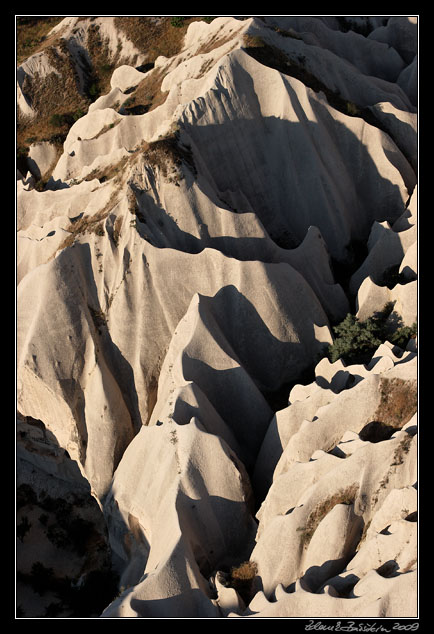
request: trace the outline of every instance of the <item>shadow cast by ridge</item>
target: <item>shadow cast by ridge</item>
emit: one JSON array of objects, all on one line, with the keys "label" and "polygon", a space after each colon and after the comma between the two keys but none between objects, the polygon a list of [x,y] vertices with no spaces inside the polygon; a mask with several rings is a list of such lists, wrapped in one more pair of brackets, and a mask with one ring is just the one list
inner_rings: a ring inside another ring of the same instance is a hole
[{"label": "shadow cast by ridge", "polygon": [[[231,80],[237,89],[236,96],[217,79],[218,89],[193,102],[195,107],[185,110],[181,120],[181,141],[191,148],[198,171],[198,185],[204,178],[219,199],[225,199],[232,210],[239,208],[239,200],[243,199],[250,208],[242,210],[255,212],[276,244],[285,248],[292,248],[300,243],[310,225],[318,226],[334,258],[345,260],[345,247],[355,240],[366,239],[373,221],[395,220],[404,209],[404,203],[398,187],[381,174],[367,148],[350,128],[332,115],[316,94],[308,89],[305,95],[317,119],[309,119],[289,78],[281,75],[286,93],[285,106],[297,118],[296,122],[273,115],[263,116],[259,98],[255,91],[254,80],[238,62],[231,67]],[[401,154],[398,163],[405,168],[404,180],[415,179],[413,170]],[[206,108],[220,113],[219,122],[213,122]],[[243,118],[233,116],[238,107],[244,114]],[[357,127],[358,118],[348,117]]]}]

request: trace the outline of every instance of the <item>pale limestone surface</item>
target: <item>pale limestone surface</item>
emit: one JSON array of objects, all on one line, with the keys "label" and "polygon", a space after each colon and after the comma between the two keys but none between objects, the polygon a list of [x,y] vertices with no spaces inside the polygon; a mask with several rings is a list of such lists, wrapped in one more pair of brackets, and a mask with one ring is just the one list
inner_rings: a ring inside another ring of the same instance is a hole
[{"label": "pale limestone surface", "polygon": [[[167,615],[164,599],[171,604],[170,613],[172,617],[185,615],[186,608],[191,616],[219,616],[218,608],[211,600],[211,590],[206,579],[218,563],[231,562],[234,556],[246,557],[250,551],[255,532],[255,524],[248,510],[248,482],[237,467],[238,459],[218,436],[206,433],[199,419],[193,418],[188,425],[179,425],[170,421],[142,429],[127,449],[124,457],[115,474],[111,491],[105,502],[112,521],[112,546],[127,562],[130,548],[124,545],[123,535],[132,515],[137,519],[137,533],[133,539],[142,542],[143,564],[138,576],[125,571],[122,582],[130,588],[104,612],[103,617],[123,616],[126,609],[141,617]],[[149,552],[146,559],[146,544]]]},{"label": "pale limestone surface", "polygon": [[[85,454],[88,475],[95,489],[103,493],[123,450],[142,421],[146,422],[151,412],[149,391],[160,372],[163,355],[194,293],[214,296],[220,292],[228,297],[227,311],[232,305],[239,317],[231,322],[227,312],[236,350],[241,345],[240,332],[246,332],[246,323],[267,324],[262,330],[263,344],[275,343],[278,354],[272,374],[261,379],[261,337],[251,353],[251,367],[265,388],[276,389],[282,382],[291,380],[308,357],[321,351],[321,342],[331,342],[327,318],[319,302],[301,275],[287,265],[240,261],[226,257],[209,248],[194,256],[169,249],[158,250],[147,243],[134,245],[135,237],[131,231],[129,241],[129,257],[117,274],[111,262],[120,261],[117,251],[93,234],[88,237],[90,241],[65,250],[55,259],[26,275],[21,282],[18,291],[19,318],[18,331],[18,374],[19,406],[24,414],[31,410],[72,447],[68,450]],[[48,348],[40,344],[50,330],[65,332],[64,340]],[[141,316],[140,321],[126,323],[123,317],[127,306],[134,315]],[[84,408],[86,426],[75,412],[77,397]],[[104,445],[98,440],[101,423],[107,428]],[[36,397],[39,383],[47,396],[43,399]],[[164,322],[155,323],[155,316],[161,309]],[[39,299],[44,296],[44,289],[51,294],[47,304]],[[69,390],[65,390],[63,381],[67,376],[71,381]],[[283,296],[277,292],[279,288],[292,289]],[[59,355],[59,363],[52,364],[53,353]],[[294,304],[291,298],[295,295],[304,299]],[[83,283],[88,289],[87,297],[82,296]],[[170,276],[173,284],[167,285],[166,274]],[[265,297],[261,291],[269,288]],[[65,413],[60,417],[58,407]],[[119,384],[114,377],[122,377]],[[32,305],[32,312],[25,308]]]},{"label": "pale limestone surface", "polygon": [[[111,92],[99,98],[71,128],[47,191],[35,191],[31,177],[17,180],[17,406],[22,414],[37,418],[71,460],[62,475],[69,483],[71,462],[103,511],[119,577],[119,596],[103,611],[103,618],[350,617],[413,617],[416,612],[417,417],[399,421],[380,441],[368,430],[371,423],[381,423],[385,381],[414,391],[417,380],[416,342],[403,351],[386,341],[366,365],[330,364],[323,352],[332,339],[332,327],[350,311],[350,301],[335,277],[336,261],[345,261],[351,240],[363,240],[369,254],[350,280],[359,318],[364,319],[394,301],[394,317],[411,326],[417,316],[417,190],[415,168],[414,21],[378,17],[370,21],[371,37],[340,31],[336,17],[270,16],[243,20],[225,17],[190,24],[181,52],[173,58],[158,57],[154,66],[163,73],[167,101],[147,114],[127,116],[112,109],[145,75],[128,63],[138,53],[110,18],[95,18],[115,53],[121,42],[122,64],[113,74]],[[246,36],[261,38],[348,100],[374,111],[383,129],[331,107],[326,96],[293,77],[259,62],[246,53]],[[231,567],[249,559],[259,566],[250,603],[221,580]],[[72,39],[71,51],[86,43],[88,22],[67,17],[56,29]],[[389,265],[403,275],[393,289],[379,284]],[[30,58],[22,72],[36,72],[47,60]],[[179,153],[152,154],[175,141]],[[275,396],[286,388],[286,402],[276,408]],[[311,369],[314,378],[301,385],[301,372]],[[108,180],[93,178],[106,170]],[[39,454],[32,463],[44,466]]]},{"label": "pale limestone surface", "polygon": [[[337,394],[328,406],[317,408],[317,419],[310,423],[303,421],[300,428],[321,424],[321,419],[345,397],[352,395],[353,410],[335,450],[310,444],[310,449],[293,461],[282,463],[292,440],[282,449],[282,459],[275,470],[272,484],[257,516],[259,520],[257,543],[251,557],[258,565],[258,593],[243,616],[300,616],[306,590],[311,595],[310,616],[329,616],[338,608],[340,617],[349,614],[363,616],[379,615],[374,608],[375,601],[369,590],[381,587],[382,601],[389,602],[385,583],[396,579],[394,606],[395,613],[416,615],[415,595],[411,592],[409,604],[405,608],[404,580],[415,568],[417,557],[417,529],[415,514],[417,507],[417,447],[416,443],[417,423],[416,414],[388,439],[373,442],[360,439],[354,414],[360,411],[364,400],[362,385],[369,387],[378,360],[360,383]],[[377,378],[416,382],[417,366],[411,353],[387,356],[391,348],[384,344],[374,357],[394,363],[394,367],[380,372]],[[311,397],[290,405],[288,410],[303,404],[308,408]],[[336,576],[329,574],[335,565],[341,572]],[[341,531],[339,539],[330,538],[334,531]],[[332,521],[345,512],[346,520]],[[339,417],[343,416],[345,408],[341,402]],[[274,587],[276,603],[270,604]],[[351,598],[351,606],[346,604],[346,597]],[[369,398],[370,405],[375,405],[375,399]],[[358,596],[358,607],[352,601]],[[321,537],[323,529],[327,537]]]},{"label": "pale limestone surface", "polygon": [[[374,510],[391,488],[405,488],[409,477],[416,481],[417,462],[415,442],[413,438],[403,466],[396,466],[396,453],[407,434],[404,430],[395,438],[374,445],[367,443],[345,459],[336,458],[313,486],[304,479],[304,488],[298,490],[298,496],[287,504],[286,513],[274,514],[267,521],[263,514],[260,521],[265,524],[252,554],[252,559],[257,562],[263,590],[268,597],[278,583],[288,587],[307,572],[315,578],[315,567],[323,564],[324,539],[316,556],[312,555],[314,542],[310,541],[308,547],[302,545],[300,538],[310,527],[309,515],[323,504],[327,519],[332,511],[325,506],[327,499],[335,501],[329,505],[333,508],[345,494],[354,499],[355,522],[360,529],[368,522]],[[369,539],[354,559],[349,552],[345,570],[361,576],[387,562],[397,554],[376,549]],[[395,549],[401,550],[407,538],[407,533],[399,537],[398,545],[388,542]],[[381,558],[365,564],[359,563],[359,559],[369,558],[371,551]],[[321,463],[322,456],[312,462],[304,463],[315,470],[316,462]],[[291,469],[295,471],[301,468],[302,463],[295,463]],[[406,558],[414,556],[415,551],[405,553]],[[331,540],[330,548],[341,543]],[[327,577],[331,586],[333,574]],[[338,522],[337,531],[342,528]],[[320,529],[320,523],[313,534]],[[378,482],[383,482],[379,489]],[[330,560],[336,558],[334,553]]]},{"label": "pale limestone surface", "polygon": [[413,226],[405,231],[396,232],[386,223],[374,223],[371,229],[370,235],[367,244],[369,252],[361,267],[354,274],[351,279],[350,288],[352,293],[356,294],[363,281],[368,277],[376,284],[384,284],[383,280],[387,278],[387,272],[395,267],[399,267],[408,249],[415,243],[417,236],[417,226]]},{"label": "pale limestone surface", "polygon": [[[326,618],[377,618],[382,617],[386,614],[394,614],[393,618],[406,617],[417,617],[418,607],[415,597],[415,589],[417,582],[417,572],[411,571],[406,575],[389,578],[384,578],[372,569],[365,578],[354,586],[354,596],[349,599],[337,597],[333,587],[326,587],[322,593],[313,594],[299,585],[293,593],[287,593],[282,588],[278,594],[277,601],[270,602],[264,595],[259,593],[251,603],[243,618],[307,618]],[[228,617],[239,617],[238,613],[230,613]]]},{"label": "pale limestone surface", "polygon": [[113,73],[111,77],[110,84],[112,89],[119,89],[122,93],[129,89],[137,86],[140,82],[144,78],[145,74],[128,65],[123,65],[116,68]]},{"label": "pale limestone surface", "polygon": [[391,290],[386,286],[378,286],[368,275],[362,282],[357,292],[356,304],[358,320],[364,321],[384,308],[390,300]]},{"label": "pale limestone surface", "polygon": [[39,143],[35,143],[30,145],[28,157],[28,164],[30,169],[37,179],[43,177],[54,165],[57,155],[54,145],[48,142],[43,142]]},{"label": "pale limestone surface", "polygon": [[[78,90],[82,95],[88,73],[88,66],[89,58],[87,49],[90,30],[98,30],[101,41],[107,46],[110,56],[113,60],[117,59],[128,65],[133,60],[137,67],[146,61],[147,55],[137,49],[129,38],[115,26],[115,18],[110,16],[90,18],[83,18],[70,16],[63,19],[47,34],[46,39],[58,35],[66,45],[66,57],[76,72],[78,81]],[[27,58],[17,69],[17,104],[21,113],[28,118],[34,118],[37,114],[23,93],[22,88],[24,80],[38,83],[52,73],[59,75],[59,70],[51,64],[49,54],[44,50]],[[57,41],[56,48],[59,53],[61,50]]]},{"label": "pale limestone surface", "polygon": [[[391,227],[388,223],[373,223],[367,244],[368,254],[360,267],[352,276],[350,282],[350,289],[356,296],[356,302],[357,317],[362,321],[382,310],[388,303],[393,302],[393,310],[389,318],[388,322],[393,324],[398,318],[402,326],[411,326],[417,322],[418,302],[417,287],[418,255],[418,232],[417,215],[418,195],[416,186],[408,202],[406,209]],[[390,278],[390,271],[394,272],[395,277]]]},{"label": "pale limestone surface", "polygon": [[49,57],[43,52],[34,54],[26,60],[18,67],[16,72],[17,84],[17,105],[22,114],[27,118],[33,118],[36,114],[29,101],[23,92],[22,88],[26,79],[35,80],[35,78],[44,80],[46,76],[52,73],[59,75],[58,71],[50,62]]}]

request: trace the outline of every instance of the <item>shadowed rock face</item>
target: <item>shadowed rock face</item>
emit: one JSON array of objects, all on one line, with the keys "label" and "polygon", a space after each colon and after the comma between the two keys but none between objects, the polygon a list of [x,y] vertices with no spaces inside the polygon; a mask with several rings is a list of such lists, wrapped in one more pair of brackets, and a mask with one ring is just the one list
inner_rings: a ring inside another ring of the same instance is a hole
[{"label": "shadowed rock face", "polygon": [[[417,200],[415,148],[417,110],[412,81],[416,51],[414,18],[268,16],[243,20],[230,17],[172,23],[142,18],[121,24],[112,18],[65,18],[47,38],[47,46],[23,62],[17,75],[20,116],[35,117],[28,95],[37,93],[38,77],[63,72],[51,49],[61,32],[64,43],[60,53],[80,69],[77,85],[85,89],[96,27],[112,68],[106,90],[68,130],[59,155],[49,146],[33,144],[26,163],[32,174],[17,175],[17,391],[20,491],[34,491],[16,525],[20,558],[19,616],[101,616],[105,618],[352,617],[412,617],[416,614],[417,456],[417,347],[414,339],[405,350],[385,341],[366,364],[330,363],[325,355],[336,325],[353,309],[365,320],[393,302],[387,323],[390,332],[413,324],[417,316]],[[51,501],[65,496],[78,514],[69,525],[52,510],[46,521],[59,543],[49,546],[43,529],[32,520],[48,495]],[[156,57],[143,47],[164,27],[181,42],[174,55]],[[86,534],[69,562],[62,540],[77,538],[85,521]],[[46,559],[32,572],[31,550],[45,544]],[[83,597],[102,569],[101,592]],[[241,597],[236,590],[242,570],[250,571]],[[52,599],[61,586],[62,606]],[[57,582],[46,582],[51,567]]]}]

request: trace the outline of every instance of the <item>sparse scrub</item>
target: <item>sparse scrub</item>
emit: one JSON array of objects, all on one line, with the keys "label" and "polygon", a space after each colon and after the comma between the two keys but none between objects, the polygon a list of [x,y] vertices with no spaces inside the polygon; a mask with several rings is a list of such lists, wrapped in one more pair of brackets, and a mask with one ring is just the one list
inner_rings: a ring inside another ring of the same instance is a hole
[{"label": "sparse scrub", "polygon": [[404,456],[409,452],[412,441],[412,435],[406,434],[402,439],[399,444],[395,451],[392,466],[398,466],[404,463]]},{"label": "sparse scrub", "polygon": [[393,310],[393,303],[389,302],[383,309],[364,321],[359,320],[355,315],[348,313],[344,320],[333,328],[335,338],[333,344],[329,346],[327,354],[332,363],[341,358],[347,363],[366,363],[371,359],[372,355],[380,344],[387,340],[395,345],[405,348],[410,338],[415,336],[417,332],[416,324],[410,327],[401,325],[403,321],[397,316],[392,315],[393,319],[387,321]]},{"label": "sparse scrub", "polygon": [[111,129],[112,129],[120,123],[120,120],[117,121],[106,125],[90,140],[94,140],[98,138],[104,134]]},{"label": "sparse scrub", "polygon": [[235,589],[244,601],[247,606],[250,602],[252,597],[253,583],[258,571],[257,564],[253,561],[249,560],[241,563],[240,565],[232,567],[230,571],[230,575],[226,585]]},{"label": "sparse scrub", "polygon": [[101,94],[101,90],[97,82],[95,81],[90,84],[90,85],[88,89],[88,93],[91,99],[91,101],[95,101],[100,95]]},{"label": "sparse scrub", "polygon": [[380,403],[374,416],[375,420],[380,421],[387,425],[397,428],[402,428],[411,418],[417,412],[417,386],[416,382],[405,381],[398,378],[388,379],[381,376],[379,388],[381,398]]},{"label": "sparse scrub", "polygon": [[95,326],[99,334],[103,334],[103,330],[107,327],[107,317],[102,309],[95,310],[90,306],[88,306],[90,312]]},{"label": "sparse scrub", "polygon": [[117,216],[116,219],[114,223],[112,236],[115,246],[118,246],[119,242],[119,239],[121,235],[121,228],[123,220],[122,216]]},{"label": "sparse scrub", "polygon": [[81,55],[80,64],[85,70],[86,77],[84,95],[80,87],[81,81],[77,73],[76,63],[69,52],[67,44],[60,32],[41,40],[41,44],[30,47],[22,47],[21,42],[26,41],[30,29],[47,34],[49,30],[63,18],[30,18],[30,22],[25,22],[17,27],[17,47],[23,54],[18,56],[19,63],[33,53],[43,50],[49,61],[56,71],[45,76],[43,80],[36,74],[33,78],[25,77],[22,87],[23,92],[38,115],[29,120],[18,112],[17,123],[17,137],[20,145],[24,138],[32,137],[36,141],[51,140],[53,128],[64,136],[62,143],[73,123],[87,112],[90,103],[109,86],[110,70],[105,70],[109,64],[108,53],[108,46],[99,41],[96,42],[89,28],[88,46],[90,63],[86,56]]},{"label": "sparse scrub", "polygon": [[270,28],[275,32],[282,36],[283,37],[289,37],[294,39],[301,40],[303,39],[295,30],[291,28],[288,30],[275,26],[271,26]]},{"label": "sparse scrub", "polygon": [[[139,51],[146,53],[148,63],[155,62],[156,58],[161,55],[167,57],[171,57],[179,53],[183,45],[185,33],[188,27],[191,22],[201,20],[201,17],[164,16],[158,18],[154,18],[143,16],[120,16],[115,18],[115,27],[123,32]],[[171,24],[174,20],[176,24]]]},{"label": "sparse scrub", "polygon": [[64,17],[53,17],[19,16],[16,22],[16,42],[17,62],[22,63],[26,58],[40,50],[47,42],[47,38],[49,31],[57,25]]},{"label": "sparse scrub", "polygon": [[348,101],[347,100],[346,106],[347,114],[350,116],[355,116],[359,117],[361,114],[361,112],[357,105],[352,102]]},{"label": "sparse scrub", "polygon": [[415,323],[411,326],[404,326],[398,329],[388,338],[390,342],[404,349],[408,343],[410,339],[415,338],[417,334],[417,324]]},{"label": "sparse scrub", "polygon": [[104,236],[104,221],[109,214],[112,208],[116,205],[117,201],[116,195],[114,192],[104,207],[94,215],[90,216],[83,216],[79,219],[71,223],[67,228],[70,233],[63,241],[58,248],[59,251],[64,249],[73,245],[79,236],[89,233],[93,233],[100,236]]},{"label": "sparse scrub", "polygon": [[341,504],[349,505],[354,503],[358,490],[358,485],[353,485],[343,489],[342,489],[334,495],[320,503],[315,507],[309,515],[305,526],[297,529],[301,533],[301,543],[303,547],[307,547],[314,533],[321,522],[336,505]]},{"label": "sparse scrub", "polygon": [[164,176],[167,176],[169,172],[168,168],[171,167],[179,168],[183,162],[187,163],[194,174],[196,171],[192,154],[188,147],[183,147],[179,144],[177,132],[157,141],[149,143],[145,147],[144,156],[146,161],[159,168]]},{"label": "sparse scrub", "polygon": [[317,77],[311,73],[305,65],[305,59],[303,55],[286,56],[283,51],[276,47],[267,43],[264,39],[259,36],[244,35],[243,43],[244,51],[262,64],[301,81],[315,92],[322,92],[331,106],[340,112],[346,115],[360,117],[369,124],[374,126],[387,133],[387,131],[381,121],[372,110],[366,107],[361,107],[354,103],[346,100],[336,91],[332,90]]},{"label": "sparse scrub", "polygon": [[62,127],[66,122],[64,115],[56,113],[50,117],[50,124],[54,127]]},{"label": "sparse scrub", "polygon": [[171,18],[171,26],[176,27],[183,27],[184,25],[185,17],[177,16],[175,16]]},{"label": "sparse scrub", "polygon": [[348,313],[344,320],[337,326],[333,328],[335,337],[334,343],[329,347],[328,354],[329,359],[333,363],[341,358],[347,363],[360,363],[367,362],[371,357],[376,348],[384,341],[384,334],[382,324],[377,320],[373,318],[369,318],[365,321],[361,321],[354,315]]},{"label": "sparse scrub", "polygon": [[[129,98],[122,104],[116,104],[112,107],[118,112],[121,108],[128,114],[142,114],[153,110],[163,103],[166,99],[168,92],[164,93],[160,90],[164,78],[164,74],[161,69],[151,69],[138,85],[137,85]],[[134,104],[129,111],[128,107]]]},{"label": "sparse scrub", "polygon": [[17,511],[27,505],[32,506],[37,503],[37,497],[36,493],[33,488],[28,484],[24,483],[17,487],[16,502]]}]

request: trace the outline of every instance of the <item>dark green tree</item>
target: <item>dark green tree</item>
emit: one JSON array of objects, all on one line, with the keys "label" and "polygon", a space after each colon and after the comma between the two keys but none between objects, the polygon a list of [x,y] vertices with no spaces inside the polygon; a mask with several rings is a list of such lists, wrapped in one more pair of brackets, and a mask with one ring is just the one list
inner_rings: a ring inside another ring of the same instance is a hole
[{"label": "dark green tree", "polygon": [[383,310],[376,313],[364,321],[360,321],[355,315],[349,313],[341,323],[333,328],[334,336],[334,343],[328,347],[328,359],[333,363],[341,358],[346,363],[366,363],[371,359],[373,354],[380,344],[387,340],[391,343],[405,349],[410,338],[415,336],[417,332],[417,325],[403,326],[401,318],[393,312],[393,303],[388,303]]},{"label": "dark green tree", "polygon": [[332,363],[341,358],[347,363],[363,363],[370,359],[373,353],[376,349],[385,339],[385,330],[383,320],[372,317],[362,322],[354,315],[348,313],[344,320],[337,326],[333,329],[335,337],[334,343],[330,347],[328,353],[329,358]]}]

